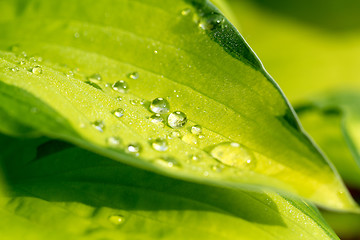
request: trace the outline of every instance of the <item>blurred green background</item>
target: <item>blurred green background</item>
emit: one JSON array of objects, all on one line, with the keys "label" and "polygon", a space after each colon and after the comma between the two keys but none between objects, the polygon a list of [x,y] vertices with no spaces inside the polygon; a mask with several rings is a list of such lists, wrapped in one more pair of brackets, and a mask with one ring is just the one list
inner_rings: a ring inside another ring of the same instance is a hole
[{"label": "blurred green background", "polygon": [[[311,136],[334,164],[356,199],[360,204],[360,77],[360,0],[305,0],[301,1],[287,0],[229,0],[225,3],[217,0],[214,1],[237,28],[261,60],[266,69],[279,85],[297,112],[304,128]],[[340,237],[345,240],[360,239],[360,216],[352,214],[332,213],[323,210],[324,216]]]}]

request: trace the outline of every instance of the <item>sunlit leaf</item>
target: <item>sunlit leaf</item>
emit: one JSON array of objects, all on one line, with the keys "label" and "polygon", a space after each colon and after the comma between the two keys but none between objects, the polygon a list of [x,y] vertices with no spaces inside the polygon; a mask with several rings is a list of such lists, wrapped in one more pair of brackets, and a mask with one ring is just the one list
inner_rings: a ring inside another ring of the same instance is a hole
[{"label": "sunlit leaf", "polygon": [[[264,70],[260,62],[230,23],[207,1],[161,1],[157,0],[57,1],[32,0],[28,1],[9,1],[7,9],[14,9],[14,13],[9,13],[0,27],[2,34],[0,42],[0,118],[5,121],[0,129],[5,133],[34,135],[41,134],[69,141],[96,152],[131,165],[178,178],[204,183],[233,188],[268,186],[292,192],[330,208],[352,210],[357,207],[331,166],[302,131],[291,109],[277,86]],[[164,115],[154,116],[149,110],[157,111],[155,106],[149,108],[150,102],[156,98],[164,99],[169,102],[170,113],[157,109]],[[190,129],[199,124],[201,128]]]},{"label": "sunlit leaf", "polygon": [[342,91],[344,92],[329,93],[322,96],[318,96],[308,103],[298,106],[297,111],[302,122],[305,128],[320,146],[334,164],[339,171],[344,180],[351,186],[360,188],[360,101],[360,96],[359,92],[349,91]]},{"label": "sunlit leaf", "polygon": [[[155,239],[275,239],[338,239],[322,218],[316,209],[304,202],[267,191],[258,192],[227,189],[201,185],[173,179],[128,166],[62,142],[44,139],[32,140],[19,140],[1,136],[2,143],[8,150],[0,153],[0,163],[5,171],[11,195],[2,199],[6,201],[0,208],[0,228],[2,238],[9,239]],[[19,146],[23,151],[18,152]]]}]

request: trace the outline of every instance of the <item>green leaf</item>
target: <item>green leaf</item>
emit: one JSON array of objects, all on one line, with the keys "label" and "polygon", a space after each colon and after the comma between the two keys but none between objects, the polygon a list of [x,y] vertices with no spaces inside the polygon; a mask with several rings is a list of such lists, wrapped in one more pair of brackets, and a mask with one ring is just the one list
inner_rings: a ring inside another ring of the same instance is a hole
[{"label": "green leaf", "polygon": [[5,198],[6,202],[0,208],[0,230],[4,239],[155,239],[282,239],[338,239],[322,218],[317,209],[300,200],[279,195],[271,191],[258,192],[239,190],[234,190],[191,183],[166,177],[125,165],[62,142],[44,139],[30,140],[20,140],[2,136],[0,138],[7,150],[0,153],[0,163],[5,171],[11,195]]},{"label": "green leaf", "polygon": [[[275,83],[263,68],[260,62],[232,25],[207,1],[167,1],[149,0],[65,1],[32,0],[28,1],[10,1],[8,9],[14,9],[13,19],[6,18],[0,27],[2,34],[0,42],[1,117],[5,122],[1,129],[6,133],[34,135],[40,134],[65,140],[125,163],[166,175],[191,181],[233,188],[268,186],[298,194],[326,207],[352,211],[357,208],[335,171],[300,128],[291,108]],[[188,123],[177,132],[167,125],[155,124],[159,119],[151,121],[150,101],[159,97],[167,99],[171,112],[180,111],[187,115]],[[190,133],[190,129],[195,123],[203,127],[200,136]],[[121,117],[122,111],[113,114],[117,108],[122,108],[125,114]]]},{"label": "green leaf", "polygon": [[297,107],[297,112],[305,128],[317,142],[334,164],[347,184],[354,187],[360,187],[360,108],[360,94],[356,91],[340,91],[321,95],[316,97],[312,100]]},{"label": "green leaf", "polygon": [[[239,1],[233,0],[229,2],[232,6],[233,15],[238,17],[241,33],[260,58],[268,71],[277,82],[292,104],[298,103],[321,92],[345,87],[360,89],[360,84],[358,72],[360,50],[359,46],[360,34],[358,30],[360,26],[357,11],[359,7],[359,1],[348,0],[344,1],[330,0],[325,5],[323,1],[313,0],[309,6],[308,1],[281,1],[281,7],[277,0],[269,1],[263,5],[253,3],[256,1]],[[343,26],[355,24],[346,31],[334,31],[314,21],[299,19],[296,15],[303,14],[306,19],[312,13],[316,13],[312,16],[320,21],[327,21],[328,25],[334,27],[333,20],[338,24],[342,22]],[[272,4],[271,8],[265,7]],[[321,7],[321,11],[316,10]]]}]

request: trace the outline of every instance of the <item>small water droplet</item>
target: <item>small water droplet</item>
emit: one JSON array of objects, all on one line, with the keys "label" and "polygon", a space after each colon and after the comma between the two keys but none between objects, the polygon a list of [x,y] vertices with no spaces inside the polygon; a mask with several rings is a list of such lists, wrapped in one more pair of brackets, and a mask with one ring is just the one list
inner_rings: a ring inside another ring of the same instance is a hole
[{"label": "small water droplet", "polygon": [[191,9],[190,8],[186,8],[181,11],[181,15],[186,16],[190,14],[191,13]]},{"label": "small water droplet", "polygon": [[192,161],[199,161],[200,159],[201,158],[197,155],[191,155],[190,158]]},{"label": "small water droplet", "polygon": [[113,215],[109,216],[108,220],[113,224],[117,226],[118,226],[124,223],[125,221],[125,217],[122,215]]},{"label": "small water droplet", "polygon": [[151,143],[152,147],[157,151],[166,151],[168,148],[168,144],[166,140],[161,138],[158,138],[154,140]]},{"label": "small water droplet", "polygon": [[165,121],[160,114],[152,114],[154,115],[150,116],[149,120],[153,123],[161,127],[164,127],[165,125]]},{"label": "small water droplet", "polygon": [[120,145],[121,139],[119,137],[113,136],[108,138],[107,139],[106,141],[108,145],[112,146],[116,146]]},{"label": "small water droplet", "polygon": [[139,76],[138,72],[131,72],[133,73],[129,73],[128,76],[129,78],[135,80],[139,78]]},{"label": "small water droplet", "polygon": [[103,132],[105,128],[105,125],[103,121],[101,120],[96,120],[98,121],[94,121],[92,124],[94,128],[95,127],[98,131]]},{"label": "small water droplet", "polygon": [[250,169],[255,167],[256,163],[255,157],[254,156],[246,147],[234,142],[224,142],[226,143],[221,143],[217,145],[212,149],[210,153],[212,157],[213,157],[217,160],[226,165],[243,169]]},{"label": "small water droplet", "polygon": [[26,61],[20,61],[19,64],[21,65],[25,65],[26,63]]},{"label": "small water droplet", "polygon": [[197,145],[198,143],[198,139],[196,135],[192,134],[187,134],[182,137],[182,141],[183,141],[188,144],[193,145]]},{"label": "small water droplet", "polygon": [[176,131],[172,131],[168,136],[169,139],[178,138],[182,137],[181,136],[181,133],[179,131],[175,130]]},{"label": "small water droplet", "polygon": [[217,27],[222,25],[224,21],[225,20],[223,16],[217,13],[211,13],[213,14],[206,15],[201,18],[198,24],[199,27],[204,30],[212,30],[216,28]]},{"label": "small water droplet", "polygon": [[178,111],[171,113],[168,117],[168,125],[172,128],[179,128],[183,127],[186,123],[187,121],[187,117],[185,113]]},{"label": "small water droplet", "polygon": [[127,151],[131,153],[135,153],[137,156],[141,150],[141,145],[137,143],[132,143],[128,145],[127,150]]},{"label": "small water droplet", "polygon": [[161,157],[163,158],[159,158],[155,160],[155,163],[160,165],[163,166],[172,168],[173,167],[181,167],[181,165],[176,159],[168,157]]},{"label": "small water droplet", "polygon": [[32,68],[31,71],[33,73],[37,75],[38,75],[42,73],[42,68],[40,66],[36,66]]},{"label": "small water droplet", "polygon": [[120,108],[119,108],[115,110],[114,110],[111,112],[115,117],[120,118],[124,115],[124,109]]},{"label": "small water droplet", "polygon": [[153,113],[163,114],[168,113],[170,109],[170,105],[168,101],[166,99],[162,98],[157,98],[153,100],[150,105],[150,111],[155,112]]},{"label": "small water droplet", "polygon": [[81,35],[77,32],[74,33],[74,38],[79,38],[80,36]]},{"label": "small water droplet", "polygon": [[117,97],[116,98],[117,101],[122,101],[124,99],[120,96],[119,96]]},{"label": "small water droplet", "polygon": [[216,172],[220,172],[224,169],[224,165],[220,164],[215,164],[217,165],[212,165],[211,168],[212,171]]},{"label": "small water droplet", "polygon": [[95,73],[90,76],[86,78],[90,81],[93,81],[99,83],[102,81],[102,77],[99,73]]},{"label": "small water droplet", "polygon": [[158,54],[158,51],[156,50],[154,50],[154,54]]},{"label": "small water droplet", "polygon": [[20,70],[19,67],[12,67],[8,69],[11,70],[9,71],[16,72]]},{"label": "small water droplet", "polygon": [[102,91],[102,89],[99,85],[94,82],[90,81],[85,81],[85,83],[97,89]]},{"label": "small water droplet", "polygon": [[112,85],[113,90],[117,91],[121,93],[126,93],[128,91],[129,87],[127,83],[125,81],[121,80],[116,82]]},{"label": "small water droplet", "polygon": [[202,131],[202,127],[199,125],[195,125],[191,127],[191,133],[195,135],[200,135]]},{"label": "small water droplet", "polygon": [[130,104],[135,105],[139,104],[138,103],[138,100],[134,99],[130,99]]}]

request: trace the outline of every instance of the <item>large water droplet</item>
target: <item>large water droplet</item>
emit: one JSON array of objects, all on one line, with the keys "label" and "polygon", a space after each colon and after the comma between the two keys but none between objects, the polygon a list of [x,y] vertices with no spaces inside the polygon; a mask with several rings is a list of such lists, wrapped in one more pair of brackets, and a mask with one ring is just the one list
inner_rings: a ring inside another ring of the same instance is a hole
[{"label": "large water droplet", "polygon": [[199,27],[204,30],[212,30],[216,28],[217,27],[222,25],[224,21],[225,20],[223,16],[217,13],[211,13],[213,14],[206,15],[201,18],[198,24]]},{"label": "large water droplet", "polygon": [[141,145],[137,143],[132,143],[128,145],[127,150],[128,152],[137,154],[138,155],[141,150]]},{"label": "large water droplet", "polygon": [[226,143],[221,143],[217,145],[212,149],[210,153],[212,157],[224,164],[229,166],[236,167],[242,169],[250,169],[255,167],[256,163],[255,157],[254,156],[246,147],[234,142],[230,143],[231,142],[224,142]]},{"label": "large water droplet", "polygon": [[191,127],[191,133],[195,135],[200,135],[202,131],[202,127],[199,125],[195,125]]},{"label": "large water droplet", "polygon": [[96,73],[92,75],[87,78],[89,81],[93,81],[98,83],[102,81],[102,76],[98,73]]},{"label": "large water droplet", "polygon": [[42,68],[40,66],[36,66],[32,68],[31,71],[33,73],[37,75],[38,75],[42,73]]},{"label": "large water droplet", "polygon": [[161,115],[159,114],[153,114],[149,119],[151,122],[161,127],[164,127],[165,125],[165,121]]},{"label": "large water droplet", "polygon": [[98,121],[94,121],[92,124],[94,128],[95,127],[98,131],[103,132],[105,128],[105,125],[103,121],[101,120],[96,120]]},{"label": "large water droplet", "polygon": [[139,78],[139,76],[138,72],[131,72],[133,73],[129,73],[128,76],[129,78],[135,80]]},{"label": "large water droplet", "polygon": [[161,138],[158,138],[154,140],[151,143],[151,144],[153,148],[154,149],[158,151],[166,151],[168,148],[168,144],[166,140]]},{"label": "large water droplet", "polygon": [[113,90],[117,91],[121,93],[126,93],[128,91],[129,87],[127,83],[125,81],[121,80],[116,82],[112,85]]},{"label": "large water droplet", "polygon": [[183,127],[186,123],[187,121],[187,117],[185,113],[178,111],[171,113],[168,117],[168,125],[172,128],[179,128]]},{"label": "large water droplet", "polygon": [[155,113],[162,114],[168,113],[170,109],[170,105],[166,99],[162,98],[157,98],[153,100],[150,105],[150,110]]},{"label": "large water droplet", "polygon": [[125,221],[125,217],[122,215],[113,215],[109,216],[108,220],[113,224],[117,226],[118,226],[124,223]]}]

